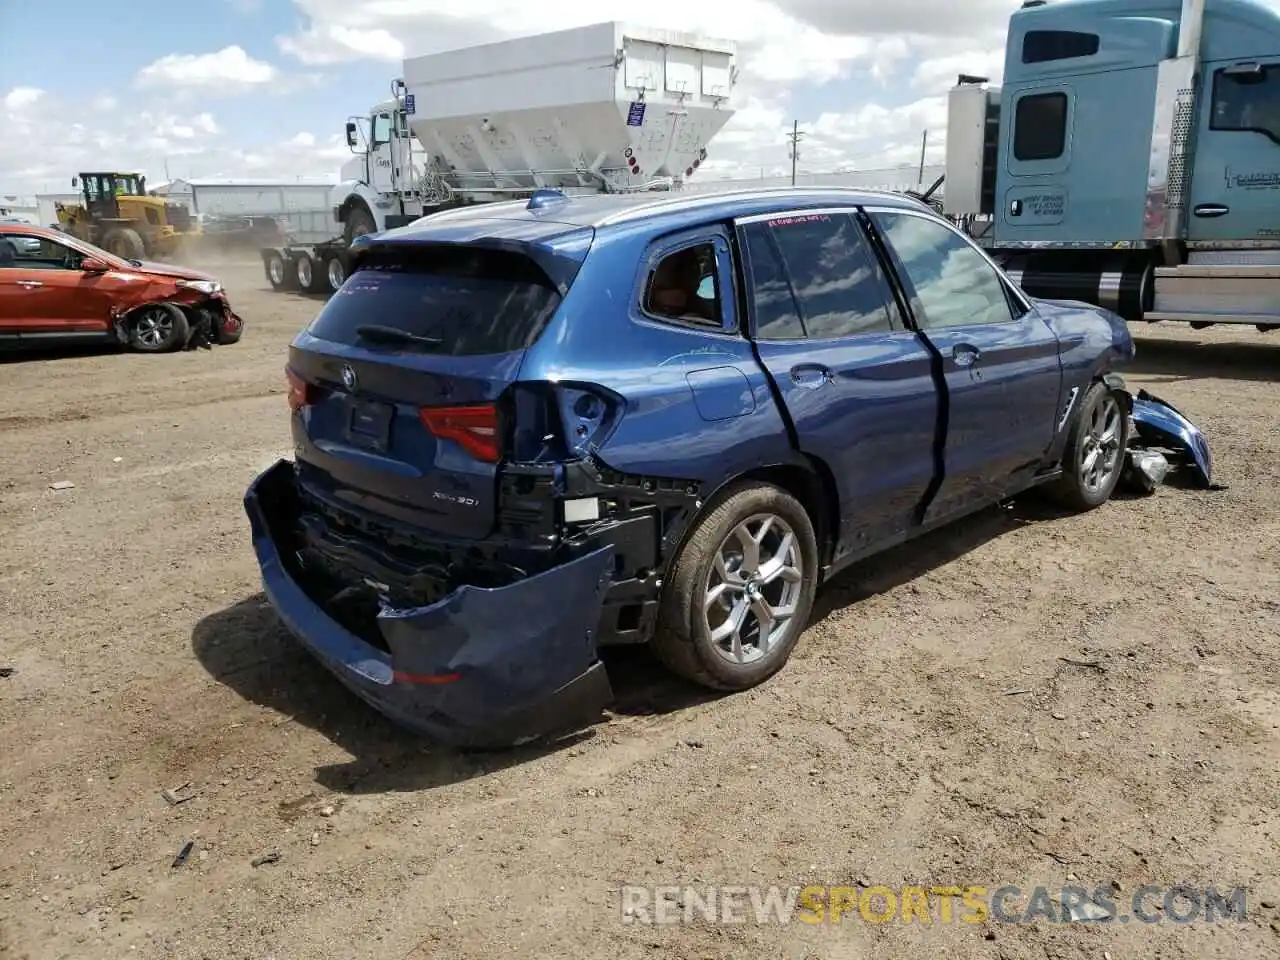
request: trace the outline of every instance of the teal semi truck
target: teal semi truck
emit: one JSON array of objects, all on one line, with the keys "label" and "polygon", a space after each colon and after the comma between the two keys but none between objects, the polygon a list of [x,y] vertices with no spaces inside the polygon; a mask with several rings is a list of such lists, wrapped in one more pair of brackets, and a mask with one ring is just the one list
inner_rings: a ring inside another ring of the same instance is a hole
[{"label": "teal semi truck", "polygon": [[1198,328],[1218,324],[1246,324],[1265,331],[1280,327],[1280,8],[1253,0],[1029,0],[1010,18],[1002,83],[997,89],[983,77],[961,76],[949,96],[944,211],[977,238],[1028,293],[1045,298],[1084,300],[1110,309],[1131,321],[1183,320]]}]

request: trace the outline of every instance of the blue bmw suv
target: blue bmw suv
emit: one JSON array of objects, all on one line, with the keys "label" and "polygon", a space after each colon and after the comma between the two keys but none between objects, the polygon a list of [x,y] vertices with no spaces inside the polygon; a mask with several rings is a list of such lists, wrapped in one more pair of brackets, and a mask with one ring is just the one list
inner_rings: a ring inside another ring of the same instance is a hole
[{"label": "blue bmw suv", "polygon": [[783,189],[709,195],[569,197],[543,190],[528,200],[445,211],[358,242],[349,279],[291,345],[287,368],[295,457],[257,477],[244,498],[266,592],[287,627],[349,688],[400,723],[455,745],[495,745],[529,740],[591,722],[612,697],[599,648],[646,642],[675,673],[720,691],[749,689],[781,669],[801,638],[819,584],[852,562],[1037,485],[1071,507],[1088,510],[1107,501],[1121,476],[1132,402],[1112,368],[1134,355],[1125,322],[1103,308],[1029,299],[968,237],[911,197],[836,189]]}]

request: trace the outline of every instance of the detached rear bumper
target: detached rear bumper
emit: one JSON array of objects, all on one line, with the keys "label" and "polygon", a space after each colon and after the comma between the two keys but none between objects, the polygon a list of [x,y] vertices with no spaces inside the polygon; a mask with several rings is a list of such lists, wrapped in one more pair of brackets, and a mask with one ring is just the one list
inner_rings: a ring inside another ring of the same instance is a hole
[{"label": "detached rear bumper", "polygon": [[613,696],[604,668],[596,656],[596,631],[611,567],[613,548],[605,547],[500,589],[463,586],[432,605],[407,609],[382,608],[375,620],[386,650],[364,640],[335,620],[304,588],[287,538],[290,496],[294,479],[291,462],[280,461],[253,481],[244,499],[266,595],[288,629],[347,687],[396,722],[453,746],[505,746],[577,728],[595,720]]}]

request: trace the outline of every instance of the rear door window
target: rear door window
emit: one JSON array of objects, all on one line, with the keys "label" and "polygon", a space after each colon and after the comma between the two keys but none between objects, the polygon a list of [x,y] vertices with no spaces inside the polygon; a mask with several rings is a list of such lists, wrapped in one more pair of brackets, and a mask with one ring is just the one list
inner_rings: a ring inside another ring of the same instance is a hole
[{"label": "rear door window", "polygon": [[537,338],[560,304],[561,296],[544,273],[530,258],[519,253],[443,245],[422,245],[410,251],[373,252],[329,300],[308,329],[313,336],[335,342],[353,344],[361,339],[357,328],[366,325],[391,327],[413,336],[439,341],[425,348],[434,353],[457,356],[510,353],[528,348]]}]

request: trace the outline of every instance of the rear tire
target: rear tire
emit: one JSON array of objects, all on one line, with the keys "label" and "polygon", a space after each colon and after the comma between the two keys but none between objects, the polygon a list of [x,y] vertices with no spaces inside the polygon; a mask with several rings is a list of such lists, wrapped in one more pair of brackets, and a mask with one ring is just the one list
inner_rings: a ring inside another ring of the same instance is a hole
[{"label": "rear tire", "polygon": [[1072,421],[1063,457],[1061,477],[1046,487],[1045,492],[1058,504],[1070,510],[1080,512],[1091,510],[1106,502],[1115,490],[1123,472],[1130,431],[1129,406],[1124,396],[1101,382],[1094,382],[1085,392]]},{"label": "rear tire", "polygon": [[175,305],[167,303],[152,304],[134,312],[130,318],[129,327],[129,345],[136,351],[147,353],[161,353],[176,350],[185,345],[190,335],[190,325],[185,313]]},{"label": "rear tire", "polygon": [[294,267],[299,288],[305,293],[318,293],[328,281],[323,277],[315,259],[308,253],[303,251],[298,253],[294,259]]},{"label": "rear tire", "polygon": [[292,262],[279,251],[271,251],[264,259],[264,269],[268,280],[274,290],[279,291],[288,290],[296,284],[296,276],[293,271]]},{"label": "rear tire", "polygon": [[325,269],[328,288],[331,293],[336,293],[341,287],[349,273],[349,261],[345,251],[339,251],[325,261]]},{"label": "rear tire", "polygon": [[102,245],[109,253],[126,260],[140,260],[146,256],[146,248],[142,236],[136,231],[130,228],[117,228],[107,232]]},{"label": "rear tire", "polygon": [[[818,572],[818,549],[812,521],[803,506],[785,490],[769,484],[750,482],[731,487],[714,507],[699,520],[674,563],[662,596],[657,627],[652,644],[656,656],[672,671],[700,685],[717,690],[742,690],[755,686],[779,671],[787,662],[811,613]],[[760,623],[772,617],[774,626],[762,639]]]}]

